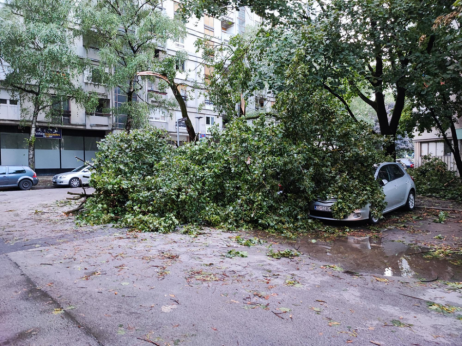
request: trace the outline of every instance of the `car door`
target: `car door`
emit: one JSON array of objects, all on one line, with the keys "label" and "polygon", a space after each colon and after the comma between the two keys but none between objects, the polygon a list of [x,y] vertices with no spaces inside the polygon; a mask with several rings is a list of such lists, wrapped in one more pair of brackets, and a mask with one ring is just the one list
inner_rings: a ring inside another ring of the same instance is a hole
[{"label": "car door", "polygon": [[407,199],[408,192],[409,186],[408,180],[402,168],[397,164],[392,164],[388,166],[392,180],[392,184],[395,190],[393,194],[393,202],[396,208],[397,207],[404,205]]},{"label": "car door", "polygon": [[8,185],[7,168],[6,166],[0,166],[0,186],[6,186]]},{"label": "car door", "polygon": [[89,184],[89,182],[91,175],[91,170],[90,172],[89,167],[86,167],[80,172],[80,176],[82,184],[85,185]]},{"label": "car door", "polygon": [[[388,168],[389,165],[385,165],[381,167],[380,167],[377,175],[377,179],[382,186],[385,196],[386,207],[384,211],[385,212],[393,208],[394,206],[393,198],[394,196],[393,191],[394,193],[394,187],[390,182],[391,178],[389,169]],[[383,182],[386,181],[385,185],[381,182]]]},{"label": "car door", "polygon": [[9,166],[8,169],[8,175],[7,181],[8,179],[8,185],[14,186],[18,184],[18,182],[21,177],[26,175],[26,171],[24,167],[20,166]]}]

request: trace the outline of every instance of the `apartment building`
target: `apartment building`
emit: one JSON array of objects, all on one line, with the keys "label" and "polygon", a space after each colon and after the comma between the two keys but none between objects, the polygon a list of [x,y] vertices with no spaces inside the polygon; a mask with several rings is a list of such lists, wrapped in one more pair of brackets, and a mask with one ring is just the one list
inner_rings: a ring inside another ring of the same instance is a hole
[{"label": "apartment building", "polygon": [[[85,109],[73,101],[66,100],[61,106],[62,113],[52,119],[46,118],[44,113],[39,115],[35,154],[36,162],[36,171],[40,174],[63,172],[74,168],[82,163],[74,157],[86,160],[94,159],[97,148],[97,142],[110,132],[123,130],[125,118],[111,113],[105,113],[105,109],[116,108],[118,104],[125,102],[125,96],[119,93],[118,88],[109,88],[98,83],[98,77],[90,70],[81,76],[79,81],[86,90],[96,92],[99,96],[99,104],[94,113],[88,114]],[[175,55],[177,51],[187,52],[187,58],[183,66],[178,66],[177,83],[193,86],[195,80],[201,84],[211,71],[202,64],[201,52],[197,52],[194,44],[197,39],[208,36],[213,44],[220,44],[229,40],[231,36],[245,31],[247,26],[259,25],[260,19],[247,8],[242,8],[238,11],[232,11],[219,18],[204,17],[199,19],[193,18],[186,24],[187,36],[175,42],[167,42],[166,47],[158,47],[161,54]],[[0,87],[0,165],[28,165],[26,140],[29,136],[30,129],[22,119],[21,109],[30,107],[27,105],[20,105],[18,100],[13,99],[9,91]],[[210,134],[210,128],[215,125],[222,129],[222,119],[214,110],[213,104],[208,100],[204,91],[184,86],[179,90],[185,100],[189,116],[197,133],[206,136]],[[167,131],[174,142],[179,134],[179,142],[186,142],[188,138],[186,128],[178,119],[182,118],[179,108],[165,111],[155,110],[149,115],[149,124]],[[144,89],[137,96],[155,105],[154,93],[163,98],[175,98],[170,89],[162,93],[157,87],[157,82],[145,81]],[[96,65],[99,60],[99,50],[83,37],[75,41],[77,54],[82,57],[91,59]],[[173,18],[180,5],[177,1],[164,1],[160,10],[166,15]],[[262,95],[251,106],[258,110],[263,106]]]},{"label": "apartment building", "polygon": [[[449,170],[458,171],[454,160],[454,156],[449,147],[445,142],[438,130],[434,129],[430,132],[426,132],[421,134],[417,133],[413,139],[414,147],[414,163],[416,168],[422,165],[424,156],[428,156],[437,157],[447,164]],[[460,152],[462,152],[462,119],[459,118],[457,123],[455,125],[459,148]],[[448,138],[452,141],[452,136],[451,131],[447,131],[446,134]]]}]

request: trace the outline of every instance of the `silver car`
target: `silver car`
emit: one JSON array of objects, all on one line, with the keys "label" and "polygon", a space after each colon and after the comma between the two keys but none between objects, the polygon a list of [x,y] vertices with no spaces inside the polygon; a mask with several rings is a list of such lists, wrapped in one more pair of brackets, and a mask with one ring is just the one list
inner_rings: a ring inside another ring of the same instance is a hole
[{"label": "silver car", "polygon": [[69,186],[75,188],[79,187],[83,185],[88,185],[91,175],[90,166],[86,165],[81,166],[76,168],[70,172],[63,173],[55,175],[52,180],[54,186]]},{"label": "silver car", "polygon": [[[401,165],[396,163],[386,162],[377,166],[375,173],[375,177],[383,189],[385,196],[385,201],[387,205],[383,213],[387,213],[404,206],[408,210],[413,210],[415,206],[415,202],[416,188],[412,177],[403,169]],[[331,209],[332,205],[336,202],[336,198],[323,201],[315,201],[310,204],[310,216],[317,219],[334,220],[339,220],[334,218]],[[369,205],[360,209],[356,210],[341,221],[353,221],[368,220],[374,224],[378,222],[378,218],[372,217],[370,212]]]}]

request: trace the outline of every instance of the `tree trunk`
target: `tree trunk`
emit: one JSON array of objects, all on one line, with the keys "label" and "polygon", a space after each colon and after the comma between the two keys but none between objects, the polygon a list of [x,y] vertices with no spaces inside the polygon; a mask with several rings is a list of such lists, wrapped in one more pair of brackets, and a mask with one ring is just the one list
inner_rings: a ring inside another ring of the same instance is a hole
[{"label": "tree trunk", "polygon": [[34,108],[32,116],[30,134],[28,142],[28,164],[31,169],[35,170],[35,144],[36,136],[35,138],[36,130],[36,126],[39,110],[39,106],[37,101],[35,101],[34,104]]},{"label": "tree trunk", "polygon": [[456,164],[457,169],[459,173],[460,178],[462,181],[462,160],[459,148],[458,143],[457,133],[455,127],[454,122],[451,122],[451,130],[453,146],[453,151],[454,157]]},{"label": "tree trunk", "polygon": [[185,123],[188,132],[189,140],[191,142],[196,140],[196,134],[194,128],[190,119],[188,113],[185,101],[180,93],[176,84],[172,83],[171,82],[170,86],[173,93],[180,107],[183,119],[184,118],[186,118]]},{"label": "tree trunk", "polygon": [[389,123],[388,116],[386,109],[385,102],[385,98],[382,92],[376,92],[375,95],[377,106],[376,112],[379,123],[381,134],[384,136],[392,137],[392,142],[385,149],[386,154],[392,157],[394,162],[396,160],[395,142],[396,130],[398,129],[392,129]]}]

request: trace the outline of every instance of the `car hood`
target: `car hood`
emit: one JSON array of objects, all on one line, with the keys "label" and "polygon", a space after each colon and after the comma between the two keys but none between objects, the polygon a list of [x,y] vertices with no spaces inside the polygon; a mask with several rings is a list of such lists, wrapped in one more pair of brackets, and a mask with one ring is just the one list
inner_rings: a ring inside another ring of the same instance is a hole
[{"label": "car hood", "polygon": [[82,172],[65,172],[67,173],[62,173],[55,175],[58,176],[64,176],[77,175]]}]

